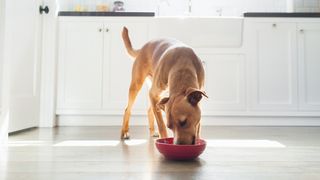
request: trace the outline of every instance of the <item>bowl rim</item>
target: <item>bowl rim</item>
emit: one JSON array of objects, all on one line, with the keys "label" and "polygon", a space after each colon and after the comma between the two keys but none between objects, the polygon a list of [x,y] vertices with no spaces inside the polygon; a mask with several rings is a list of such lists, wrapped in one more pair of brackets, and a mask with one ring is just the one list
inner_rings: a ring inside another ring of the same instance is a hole
[{"label": "bowl rim", "polygon": [[183,145],[171,144],[160,142],[158,141],[168,139],[173,139],[173,137],[168,137],[170,138],[160,138],[156,139],[156,142],[154,143],[161,145],[167,146],[182,147],[193,147],[204,146],[206,145],[206,141],[205,140],[200,138],[196,140],[200,140],[200,143],[192,145]]}]

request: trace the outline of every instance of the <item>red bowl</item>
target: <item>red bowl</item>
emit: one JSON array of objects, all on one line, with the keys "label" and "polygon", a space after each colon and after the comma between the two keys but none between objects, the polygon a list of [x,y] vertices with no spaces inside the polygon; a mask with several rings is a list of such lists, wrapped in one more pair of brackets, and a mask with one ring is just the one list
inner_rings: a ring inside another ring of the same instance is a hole
[{"label": "red bowl", "polygon": [[173,144],[174,139],[172,138],[164,138],[162,139],[157,139],[155,143],[157,148],[161,154],[163,154],[165,158],[172,160],[191,160],[196,158],[205,150],[206,146],[206,141],[202,139],[197,139],[195,144],[193,145],[177,145]]}]

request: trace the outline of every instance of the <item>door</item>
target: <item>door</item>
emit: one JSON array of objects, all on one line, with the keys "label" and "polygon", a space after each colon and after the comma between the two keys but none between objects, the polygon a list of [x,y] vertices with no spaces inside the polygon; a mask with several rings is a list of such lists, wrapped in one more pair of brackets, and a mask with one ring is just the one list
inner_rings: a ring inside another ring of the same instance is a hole
[{"label": "door", "polygon": [[[4,11],[5,7],[4,2],[3,0],[0,0],[0,148],[2,144],[6,143],[8,135],[7,130],[8,132],[7,122],[5,119],[4,111],[3,107],[4,105],[3,101],[4,101],[3,95],[4,89],[3,72],[4,54],[3,56],[4,50],[4,29],[5,15]],[[1,162],[1,157],[0,160]]]},{"label": "door", "polygon": [[[4,14],[5,16],[4,11],[5,13],[4,8],[4,1],[2,0],[0,0],[0,117],[1,117],[2,107],[2,103],[3,97],[2,99],[3,85],[3,78],[2,80],[3,74],[3,60],[4,40],[4,21],[5,23]],[[1,119],[0,120],[0,129],[1,127]]]},{"label": "door", "polygon": [[9,132],[12,132],[32,127],[38,126],[39,118],[39,73],[41,36],[41,17],[39,13],[39,9],[40,1],[36,0],[27,0],[23,1],[15,0],[6,0],[5,5],[5,65],[8,71],[7,78],[5,86],[9,87],[6,96],[9,96],[9,115],[10,118],[9,123]]},{"label": "door", "polygon": [[253,30],[251,48],[253,56],[252,55],[249,61],[250,65],[250,85],[251,83],[250,91],[248,95],[251,99],[252,108],[258,110],[276,111],[285,110],[297,110],[297,65],[296,42],[296,27],[295,23],[268,23],[255,23],[253,26]]},{"label": "door", "polygon": [[97,110],[101,109],[102,97],[102,79],[103,57],[103,24],[99,22],[81,22],[77,21],[71,22],[61,22],[60,27],[59,51],[58,80],[58,110],[71,110],[75,113],[83,112],[83,110]]},{"label": "door", "polygon": [[299,79],[299,108],[303,110],[315,110],[319,111],[320,109],[320,70],[319,72],[320,67],[320,63],[319,59],[320,55],[319,47],[320,47],[320,23],[302,23],[298,25],[298,47]]}]

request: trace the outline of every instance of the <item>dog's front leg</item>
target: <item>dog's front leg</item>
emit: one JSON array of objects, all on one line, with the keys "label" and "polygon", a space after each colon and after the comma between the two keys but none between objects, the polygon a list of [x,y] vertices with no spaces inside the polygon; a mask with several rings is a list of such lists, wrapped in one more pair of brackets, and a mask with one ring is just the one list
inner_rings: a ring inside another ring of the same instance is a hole
[{"label": "dog's front leg", "polygon": [[158,103],[160,99],[158,95],[153,94],[151,90],[149,93],[152,109],[154,113],[157,123],[159,132],[161,138],[165,138],[169,136],[167,136],[167,131],[166,126],[164,122],[162,116],[161,111],[158,107],[157,109],[157,103]]},{"label": "dog's front leg", "polygon": [[156,132],[154,128],[154,124],[155,120],[154,115],[152,108],[152,107],[151,105],[148,109],[148,114],[149,126],[150,136],[153,137],[159,137],[158,133]]},{"label": "dog's front leg", "polygon": [[201,127],[200,123],[199,123],[196,128],[197,128],[196,137],[198,140],[200,137],[201,131]]}]

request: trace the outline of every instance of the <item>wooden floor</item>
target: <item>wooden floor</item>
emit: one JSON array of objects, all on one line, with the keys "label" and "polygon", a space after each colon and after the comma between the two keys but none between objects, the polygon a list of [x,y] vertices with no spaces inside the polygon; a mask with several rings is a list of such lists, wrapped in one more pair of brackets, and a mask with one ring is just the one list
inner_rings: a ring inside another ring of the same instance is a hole
[{"label": "wooden floor", "polygon": [[60,179],[65,180],[74,179],[78,180],[85,179],[137,179],[141,180],[158,179],[164,180],[169,179],[238,179],[270,180],[281,179],[308,179],[313,180],[320,179],[320,127],[203,127],[203,137],[207,140],[208,145],[204,153],[196,161],[178,162],[165,160],[155,147],[153,138],[149,138],[147,128],[135,126],[131,128],[132,139],[128,141],[119,141],[120,127],[75,127],[45,128],[37,129],[10,136],[8,146],[1,148],[0,161],[0,179],[8,179],[17,180],[24,179],[28,180],[37,179]]}]

